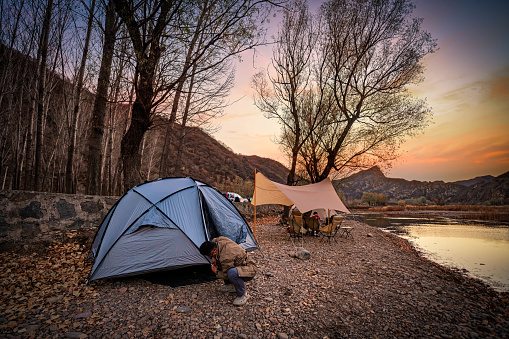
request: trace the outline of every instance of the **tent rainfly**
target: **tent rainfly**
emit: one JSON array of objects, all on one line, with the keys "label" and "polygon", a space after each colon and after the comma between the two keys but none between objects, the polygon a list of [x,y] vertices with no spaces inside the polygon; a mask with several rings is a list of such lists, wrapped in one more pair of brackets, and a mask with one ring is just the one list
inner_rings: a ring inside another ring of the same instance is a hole
[{"label": "tent rainfly", "polygon": [[266,204],[278,204],[288,206],[295,205],[298,209],[302,213],[317,209],[334,210],[346,213],[350,213],[337,194],[329,178],[317,183],[301,186],[290,186],[277,183],[266,178],[261,172],[255,171],[255,186],[253,198],[251,204],[254,206]]},{"label": "tent rainfly", "polygon": [[214,188],[202,182],[189,178],[167,178],[145,183],[131,189],[111,208],[99,228],[93,241],[92,250],[94,264],[88,281],[104,278],[134,275],[163,270],[169,270],[194,265],[209,264],[208,260],[200,254],[199,247],[204,241],[219,236],[226,236],[248,251],[258,248],[249,226],[233,204]]}]

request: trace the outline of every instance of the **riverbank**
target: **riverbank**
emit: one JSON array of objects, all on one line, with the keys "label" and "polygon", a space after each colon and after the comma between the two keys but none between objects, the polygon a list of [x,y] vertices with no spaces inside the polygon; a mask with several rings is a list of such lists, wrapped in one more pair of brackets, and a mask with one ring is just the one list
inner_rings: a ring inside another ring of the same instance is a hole
[{"label": "riverbank", "polygon": [[351,210],[357,213],[374,213],[397,214],[401,214],[428,217],[440,217],[460,219],[480,220],[485,221],[493,221],[509,223],[509,206],[489,206],[473,205],[429,206],[409,206],[388,206],[376,207],[352,208]]},{"label": "riverbank", "polygon": [[[509,337],[509,294],[495,292],[480,282],[463,276],[424,259],[403,239],[356,221],[346,221],[347,225],[353,227],[353,238],[337,238],[337,242],[324,243],[317,237],[308,237],[294,242],[277,222],[277,218],[265,217],[254,228],[262,251],[252,253],[260,269],[257,277],[247,285],[251,296],[247,306],[236,308],[231,303],[233,296],[219,293],[220,281],[174,288],[163,285],[155,285],[138,278],[99,281],[85,288],[84,282],[91,266],[86,259],[88,246],[83,243],[86,239],[75,237],[65,244],[57,244],[46,253],[28,255],[5,253],[0,254],[1,275],[0,337],[61,338],[65,337],[114,338],[148,337],[161,338],[358,338],[427,337],[454,338]],[[301,260],[290,256],[300,245],[311,253],[310,260]]]}]

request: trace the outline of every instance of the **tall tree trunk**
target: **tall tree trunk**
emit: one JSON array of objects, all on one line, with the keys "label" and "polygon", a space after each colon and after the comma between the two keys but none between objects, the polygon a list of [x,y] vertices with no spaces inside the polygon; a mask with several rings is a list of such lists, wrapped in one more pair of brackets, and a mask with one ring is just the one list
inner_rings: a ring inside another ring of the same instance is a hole
[{"label": "tall tree trunk", "polygon": [[[113,173],[113,178],[112,182],[115,195],[122,195],[124,190],[124,171],[122,159],[122,151],[120,148],[120,155],[117,161],[117,165]],[[135,73],[129,96],[129,107],[128,112],[121,136],[120,145],[122,141],[130,126],[130,122],[132,118],[132,112],[134,105],[134,98],[135,90],[137,87],[139,76],[138,72]],[[111,138],[112,142],[111,147],[111,153],[113,152],[115,141],[115,135],[113,130],[111,130]]]},{"label": "tall tree trunk", "polygon": [[[37,113],[36,109],[38,97],[38,88],[40,72],[40,67],[42,52],[41,39],[42,35],[37,39],[35,29],[34,31],[33,41],[38,40],[37,56],[35,65],[26,66],[28,67],[32,66],[34,74],[33,81],[29,81],[29,86],[30,100],[28,117],[29,121],[29,125],[27,137],[25,156],[25,162],[26,170],[23,179],[23,188],[26,190],[35,190],[35,178],[34,174],[35,166],[35,151],[36,135]],[[38,22],[34,22],[35,27]]]},{"label": "tall tree trunk", "polygon": [[111,68],[113,57],[116,31],[115,22],[116,16],[113,4],[110,0],[106,8],[105,29],[105,33],[102,58],[101,63],[98,80],[96,97],[93,110],[91,131],[88,142],[88,150],[87,159],[88,171],[86,190],[87,194],[99,195],[101,192],[101,169],[103,154],[102,148],[104,131],[105,119],[107,109],[108,95],[108,91],[110,82]]},{"label": "tall tree trunk", "polygon": [[140,169],[141,165],[140,146],[146,131],[150,128],[150,113],[153,91],[151,78],[148,74],[140,75],[140,83],[137,91],[137,95],[132,110],[131,124],[127,132],[124,136],[121,143],[121,150],[124,178],[124,192],[141,183],[141,176]]},{"label": "tall tree trunk", "polygon": [[42,169],[43,144],[44,110],[44,95],[45,89],[46,67],[48,48],[48,44],[52,11],[53,7],[53,0],[48,0],[42,28],[40,44],[41,54],[41,61],[39,67],[38,89],[37,102],[37,125],[36,136],[34,181],[36,190],[41,191],[43,184],[41,175]]},{"label": "tall tree trunk", "polygon": [[181,127],[180,125],[179,143],[177,151],[177,154],[174,167],[175,167],[175,176],[182,176],[182,168],[181,163],[182,165],[183,151],[184,141],[186,134],[185,130],[189,112],[192,95],[193,91],[194,83],[194,79],[197,67],[197,63],[195,63],[192,70],[191,74],[186,103],[182,120]]},{"label": "tall tree trunk", "polygon": [[159,56],[146,60],[137,63],[139,80],[135,88],[136,98],[133,104],[131,112],[131,119],[129,127],[122,139],[121,144],[121,150],[122,168],[124,176],[124,183],[123,188],[124,192],[137,185],[141,182],[142,178],[140,171],[141,165],[140,146],[146,132],[151,125],[152,101],[154,93],[153,85],[153,81],[157,62],[160,56],[159,50]]},{"label": "tall tree trunk", "polygon": [[294,147],[292,150],[292,154],[291,165],[290,170],[287,177],[287,185],[294,185],[296,180],[295,181],[296,164],[297,166],[298,151],[295,149],[299,147]]},{"label": "tall tree trunk", "polygon": [[136,97],[133,106],[130,126],[121,143],[121,153],[124,177],[124,192],[140,183],[141,179],[140,166],[141,168],[140,146],[145,133],[149,128],[152,122],[154,91],[154,79],[157,65],[161,57],[162,50],[160,44],[163,33],[169,21],[170,16],[175,14],[180,5],[167,1],[162,1],[158,10],[158,16],[154,20],[155,24],[151,30],[151,37],[148,42],[143,40],[139,30],[144,26],[136,21],[130,5],[124,0],[113,0],[114,2],[116,11],[126,25],[128,29],[136,56],[136,70],[139,76],[139,81],[136,88]]},{"label": "tall tree trunk", "polygon": [[81,103],[81,91],[82,93],[84,75],[88,53],[94,15],[95,5],[96,0],[92,0],[89,10],[89,14],[86,37],[79,70],[76,88],[76,92],[74,98],[74,108],[71,116],[70,137],[68,148],[67,156],[66,173],[65,178],[66,182],[65,189],[66,193],[75,193],[73,164],[74,166],[74,156],[76,144],[76,134],[78,125],[80,105]]},{"label": "tall tree trunk", "polygon": [[[195,51],[196,43],[201,33],[203,22],[208,11],[208,1],[205,1],[194,33],[188,48],[183,69],[178,80],[169,120],[169,124],[165,138],[159,169],[160,173],[160,176],[166,175],[166,173],[163,174],[166,162],[168,150],[172,142],[172,133],[182,92],[189,68],[191,67],[191,60],[192,56]],[[173,170],[178,172],[177,167]]]}]

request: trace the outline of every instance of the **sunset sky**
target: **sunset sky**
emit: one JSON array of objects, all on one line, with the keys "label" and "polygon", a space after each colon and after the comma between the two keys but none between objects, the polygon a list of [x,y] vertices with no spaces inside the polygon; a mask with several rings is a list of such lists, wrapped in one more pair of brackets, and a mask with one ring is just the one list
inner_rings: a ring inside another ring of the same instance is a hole
[{"label": "sunset sky", "polygon": [[[426,181],[443,180],[447,182],[472,178],[483,175],[497,176],[509,171],[509,22],[509,1],[445,0],[417,0],[414,15],[424,18],[423,28],[429,32],[437,39],[439,50],[425,58],[425,81],[411,91],[420,98],[426,98],[434,113],[432,122],[423,134],[406,142],[402,149],[402,155],[385,174],[389,177]],[[266,67],[272,55],[272,47],[262,47],[255,53],[251,51],[243,55],[243,61],[237,65],[236,85],[230,96],[231,101],[239,100],[226,110],[226,116],[216,123],[222,127],[214,136],[238,153],[246,155],[256,155],[272,158],[288,166],[287,160],[273,141],[275,136],[279,134],[279,126],[275,120],[269,120],[254,106],[250,84],[252,75]],[[317,8],[322,1],[311,1],[310,10]],[[276,25],[281,16],[277,15],[270,24]]]}]

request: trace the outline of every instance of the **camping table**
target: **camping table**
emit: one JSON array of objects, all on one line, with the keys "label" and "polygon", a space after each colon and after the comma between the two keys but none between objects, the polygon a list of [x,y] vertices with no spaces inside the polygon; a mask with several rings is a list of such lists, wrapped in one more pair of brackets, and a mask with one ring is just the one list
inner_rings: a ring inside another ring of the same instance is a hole
[{"label": "camping table", "polygon": [[346,238],[350,237],[351,238],[353,239],[353,234],[352,236],[351,232],[353,229],[353,227],[341,227],[340,230],[341,231],[340,236]]}]

